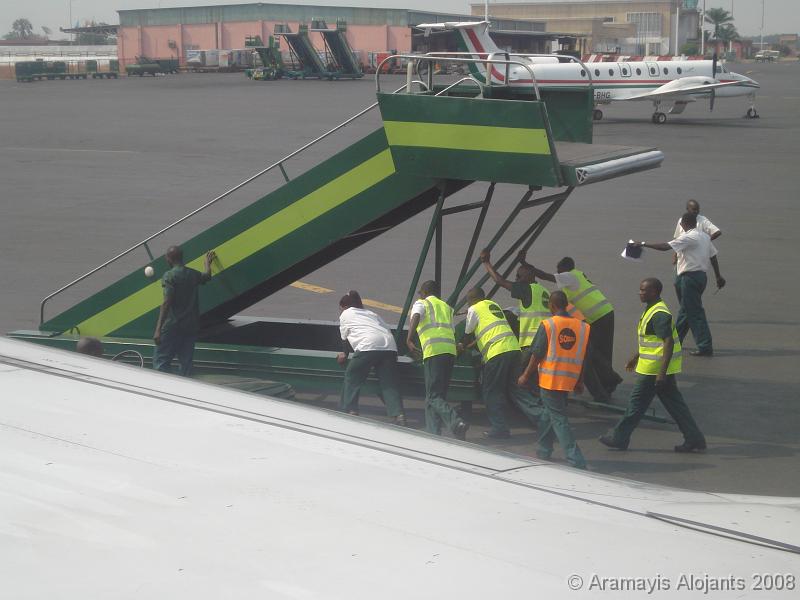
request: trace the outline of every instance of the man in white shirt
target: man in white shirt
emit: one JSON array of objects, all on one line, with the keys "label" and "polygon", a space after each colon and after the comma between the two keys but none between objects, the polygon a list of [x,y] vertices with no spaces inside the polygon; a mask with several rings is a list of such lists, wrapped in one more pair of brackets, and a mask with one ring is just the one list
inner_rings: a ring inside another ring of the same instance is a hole
[{"label": "man in white shirt", "polygon": [[[396,372],[397,346],[391,332],[391,328],[374,312],[364,309],[360,296],[357,292],[351,291],[340,300],[340,332],[345,350],[336,357],[340,365],[347,364],[340,406],[341,410],[357,415],[360,391],[370,372],[374,368],[379,381],[382,399],[386,407],[387,413],[399,425],[406,425]],[[352,358],[348,361],[350,347],[353,351]]]},{"label": "man in white shirt", "polygon": [[[707,218],[699,214],[700,210],[700,205],[695,199],[689,199],[686,204],[686,212],[690,213],[695,215],[697,223],[696,227],[699,231],[703,231],[709,236],[712,241],[718,238],[722,235],[722,231]],[[684,231],[681,225],[681,219],[679,219],[674,232],[673,239],[678,238]],[[677,254],[673,252],[673,264],[677,264]]]},{"label": "man in white shirt", "polygon": [[713,356],[712,338],[702,301],[702,294],[707,284],[707,271],[713,267],[718,289],[723,288],[726,282],[721,275],[715,249],[708,234],[698,229],[696,215],[690,212],[683,214],[681,221],[682,233],[670,242],[655,243],[635,242],[640,246],[662,251],[674,251],[677,255],[677,266],[676,289],[680,303],[680,309],[675,323],[681,344],[690,328],[698,349],[689,353],[694,356]]},{"label": "man in white shirt", "polygon": [[[722,235],[722,231],[704,215],[699,214],[700,210],[700,205],[695,199],[689,199],[686,205],[686,212],[693,214],[696,218],[696,227],[699,231],[703,231],[709,236],[712,241],[718,238]],[[678,221],[675,230],[673,238],[677,238],[683,231],[681,224],[682,216]]]}]

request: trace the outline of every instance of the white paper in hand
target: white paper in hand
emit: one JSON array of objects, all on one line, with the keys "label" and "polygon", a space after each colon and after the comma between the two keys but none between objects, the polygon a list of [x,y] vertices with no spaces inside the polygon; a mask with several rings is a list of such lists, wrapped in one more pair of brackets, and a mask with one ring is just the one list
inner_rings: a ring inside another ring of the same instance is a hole
[{"label": "white paper in hand", "polygon": [[632,261],[637,262],[644,262],[642,256],[644,251],[643,247],[634,245],[634,240],[629,240],[628,244],[626,245],[621,254],[622,258]]}]

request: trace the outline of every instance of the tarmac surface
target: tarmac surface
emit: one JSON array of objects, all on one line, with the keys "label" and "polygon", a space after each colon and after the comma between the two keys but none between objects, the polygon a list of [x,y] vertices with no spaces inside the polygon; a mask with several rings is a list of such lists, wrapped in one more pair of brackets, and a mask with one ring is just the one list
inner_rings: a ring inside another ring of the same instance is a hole
[{"label": "tarmac surface", "polygon": [[[614,395],[616,405],[624,406],[634,378],[622,366],[635,349],[635,324],[639,316],[638,283],[645,276],[658,276],[665,284],[665,301],[677,311],[669,253],[647,252],[642,265],[623,261],[618,255],[628,238],[668,242],[687,198],[697,198],[704,213],[724,231],[717,243],[726,288],[716,295],[712,283],[704,296],[714,339],[714,358],[686,357],[679,384],[710,445],[707,453],[685,456],[671,451],[681,438],[674,426],[643,422],[625,453],[607,450],[595,440],[617,420],[617,414],[572,403],[570,419],[591,470],[665,485],[717,492],[800,496],[800,329],[796,229],[799,215],[800,64],[729,65],[732,71],[746,72],[763,85],[757,101],[760,120],[743,120],[747,99],[719,99],[713,113],[700,101],[659,127],[650,123],[651,105],[642,102],[603,107],[606,118],[595,126],[595,142],[659,147],[667,157],[660,169],[576,189],[529,254],[529,262],[554,271],[557,260],[567,254],[604,290],[616,307],[615,367],[626,379]],[[0,196],[3,200],[0,227],[0,332],[37,328],[40,300],[47,294],[271,164],[374,102],[374,80],[250,82],[241,74],[193,74],[152,78],[28,83],[0,81]],[[246,315],[337,320],[337,298],[351,288],[388,305],[403,305],[430,215],[430,211],[399,226],[302,281],[331,291],[289,288],[245,311]],[[280,175],[272,172],[152,245],[159,253],[280,184]],[[444,289],[453,285],[472,231],[475,215],[469,212],[446,219],[444,238]],[[290,175],[301,172],[379,125],[376,110],[286,165]],[[482,237],[487,241],[524,191],[520,186],[500,185]],[[535,432],[518,418],[512,439],[494,446],[526,455],[535,452]],[[451,198],[445,206],[481,199],[487,187],[479,182]],[[530,208],[498,246],[498,256],[537,214]],[[92,290],[78,287],[47,308],[49,316]],[[406,401],[412,426],[422,428],[421,399]],[[468,439],[483,444],[484,415],[479,410]],[[148,260],[141,252],[107,277],[111,280]],[[304,400],[332,408],[336,398],[304,396]],[[385,90],[403,85],[400,77],[384,77]],[[375,399],[361,413],[382,418]],[[497,297],[504,307],[515,303],[502,291]],[[380,311],[391,323],[397,313]]]}]

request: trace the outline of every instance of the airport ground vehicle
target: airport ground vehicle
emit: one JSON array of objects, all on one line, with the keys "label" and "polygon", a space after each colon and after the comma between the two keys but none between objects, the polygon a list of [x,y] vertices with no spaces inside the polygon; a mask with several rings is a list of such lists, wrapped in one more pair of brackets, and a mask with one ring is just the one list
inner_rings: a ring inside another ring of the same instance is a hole
[{"label": "airport ground vehicle", "polygon": [[52,61],[36,60],[34,61],[20,61],[15,63],[15,68],[16,80],[19,82],[26,82],[48,80],[86,79],[88,75],[84,67],[78,63],[71,64],[65,61]]},{"label": "airport ground vehicle", "polygon": [[[547,91],[534,86],[518,89],[465,77],[455,84],[440,83],[429,68],[427,81],[412,83],[393,93],[382,88],[379,68],[377,101],[329,132],[204,205],[212,206],[269,171],[284,177],[287,183],[182,244],[189,266],[194,266],[195,257],[213,247],[219,255],[211,282],[205,286],[201,308],[204,328],[195,356],[205,372],[232,372],[287,383],[299,389],[338,389],[343,375],[335,360],[340,344],[336,323],[310,320],[254,319],[235,316],[249,306],[429,208],[432,218],[421,244],[420,260],[395,330],[403,337],[406,319],[429,250],[435,257],[435,278],[441,278],[442,238],[447,215],[476,211],[475,231],[465,252],[459,282],[449,298],[452,305],[464,306],[463,294],[481,266],[474,253],[488,210],[500,210],[492,202],[496,182],[519,185],[520,197],[489,244],[500,253],[500,243],[509,247],[496,262],[506,274],[514,268],[517,251],[532,245],[569,196],[582,186],[659,166],[664,156],[654,148],[592,144],[593,91],[590,84]],[[55,346],[71,348],[80,334],[103,337],[111,350],[138,349],[148,362],[152,352],[151,335],[161,297],[159,277],[167,267],[163,257],[148,254],[155,239],[171,229],[171,225],[118,256],[142,251],[142,260],[154,269],[153,279],[137,269],[57,315],[45,316],[48,300],[118,262],[114,258],[50,295],[42,302],[40,331],[11,334]],[[283,167],[289,160],[363,116],[379,109],[383,125],[296,178]],[[476,371],[473,361],[466,356],[457,368],[452,387],[453,399],[471,403],[475,398]],[[423,378],[419,364],[405,356],[400,359],[404,390],[412,395],[420,392]],[[457,192],[469,185],[487,185],[483,203],[459,205]],[[465,58],[444,59],[406,55],[400,60],[464,64]],[[519,239],[506,240],[510,224],[524,218],[527,227]],[[492,59],[497,68],[508,68],[515,62]],[[202,207],[178,222],[183,222],[202,211]],[[529,218],[531,208],[542,212]]]},{"label": "airport ground vehicle", "polygon": [[773,62],[777,61],[780,57],[780,52],[772,50],[763,50],[755,54],[754,58],[756,62]]},{"label": "airport ground vehicle", "polygon": [[119,76],[119,60],[109,60],[109,69],[106,71],[98,69],[98,62],[95,60],[86,60],[86,69],[93,79],[117,79]]},{"label": "airport ground vehicle", "polygon": [[178,60],[173,58],[169,59],[151,59],[145,56],[136,57],[136,63],[130,65],[126,65],[126,76],[137,76],[141,77],[145,75],[150,75],[154,76],[161,74],[178,73],[179,65]]}]

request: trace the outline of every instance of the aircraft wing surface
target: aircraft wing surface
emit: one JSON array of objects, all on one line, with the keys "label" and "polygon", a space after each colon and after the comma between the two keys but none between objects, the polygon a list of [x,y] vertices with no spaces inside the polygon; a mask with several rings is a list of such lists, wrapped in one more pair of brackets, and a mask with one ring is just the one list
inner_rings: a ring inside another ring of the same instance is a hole
[{"label": "aircraft wing surface", "polygon": [[677,79],[648,92],[630,96],[620,99],[629,100],[655,100],[686,96],[690,97],[709,93],[713,90],[723,87],[741,85],[741,83],[736,81],[730,82],[694,83],[689,82],[682,84],[683,79]]},{"label": "aircraft wing surface", "polygon": [[[594,576],[669,577],[673,588],[662,597],[694,597],[697,592],[674,589],[681,574],[705,573],[715,577],[742,576],[750,584],[751,573],[797,573],[800,532],[799,499],[725,496],[665,488],[575,470],[286,401],[276,400],[0,337],[0,556],[3,595],[13,598],[278,598],[373,599],[509,598],[575,598],[576,574],[587,592]],[[688,527],[674,518],[696,521],[713,519],[713,525],[761,537],[757,540]],[[769,514],[780,515],[781,528],[761,527]],[[764,597],[748,587],[737,598]],[[729,598],[729,592],[704,597]]]}]

